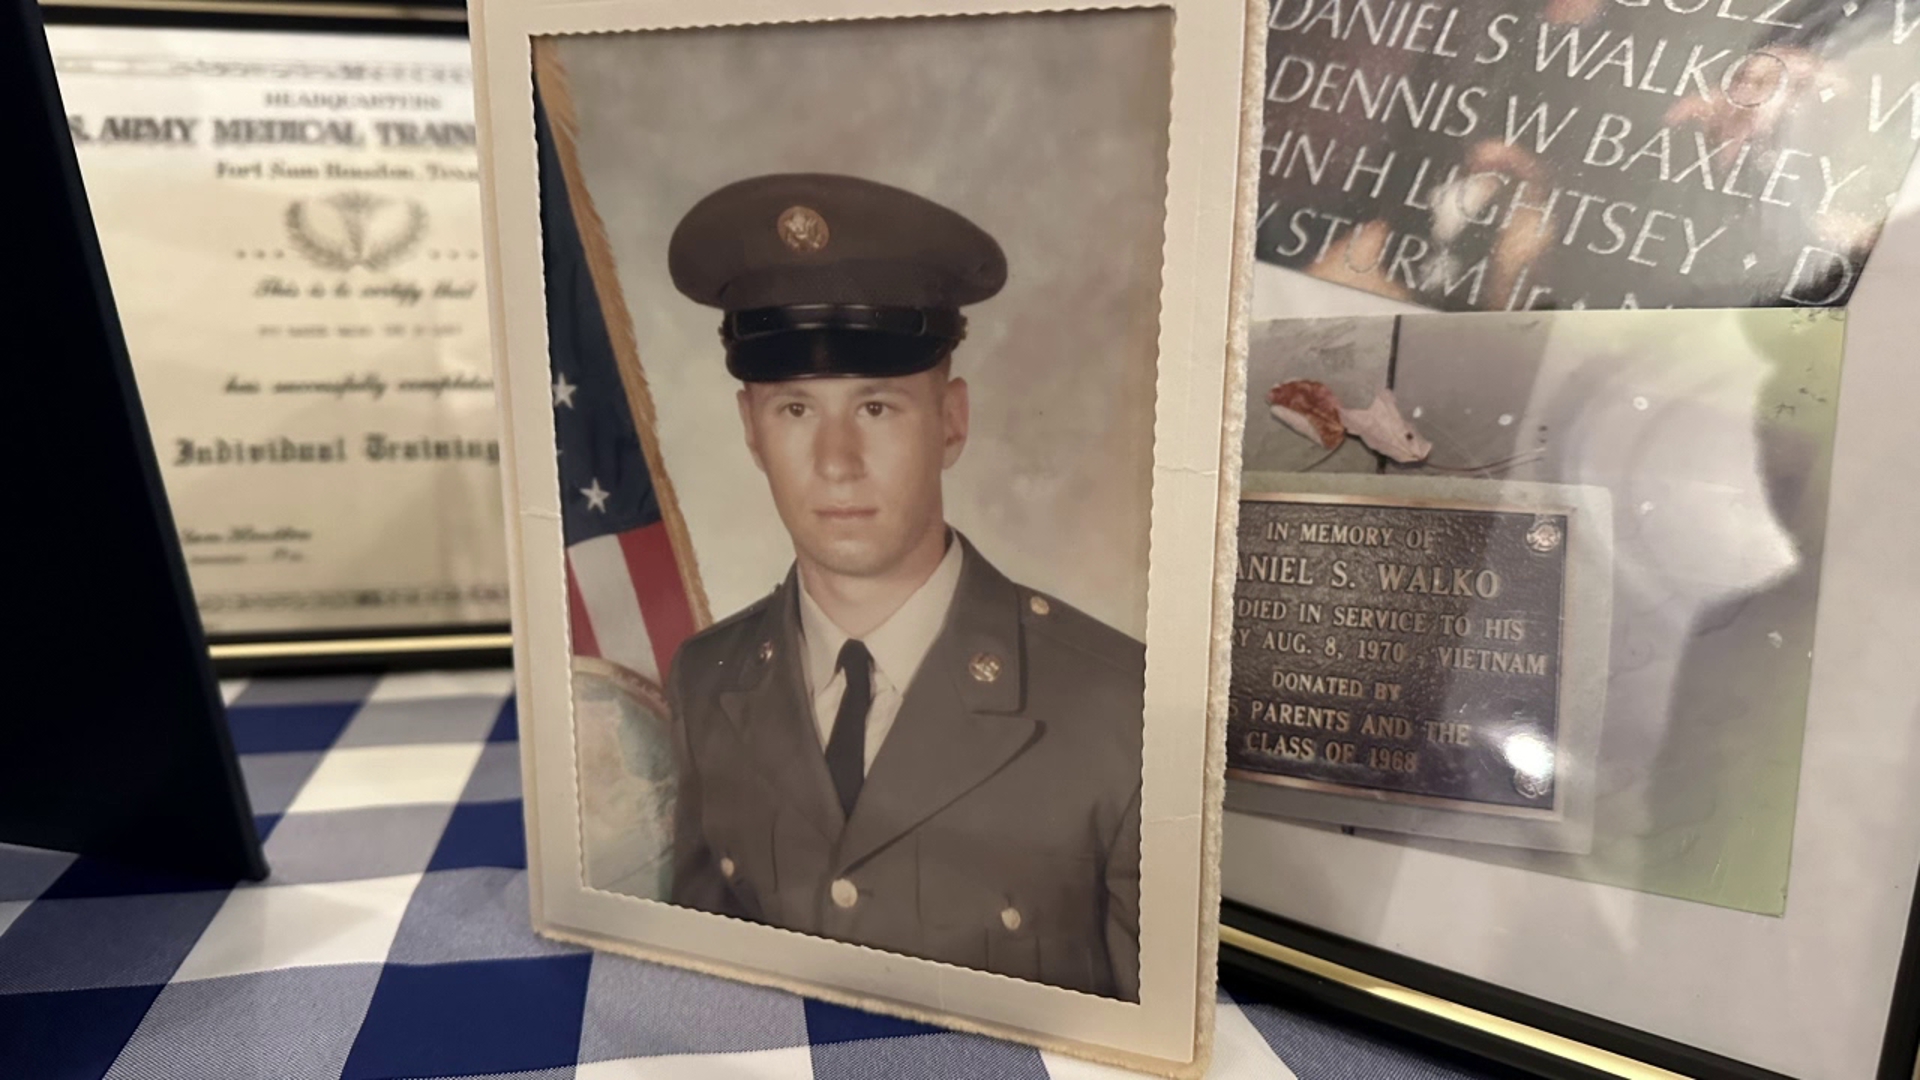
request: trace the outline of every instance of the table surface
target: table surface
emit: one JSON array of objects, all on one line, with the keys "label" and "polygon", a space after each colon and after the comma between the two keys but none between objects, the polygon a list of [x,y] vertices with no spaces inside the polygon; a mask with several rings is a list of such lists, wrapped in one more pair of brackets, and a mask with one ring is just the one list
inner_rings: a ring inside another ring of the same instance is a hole
[{"label": "table surface", "polygon": [[[0,1077],[38,1080],[473,1077],[545,1080],[967,1077],[1089,1079],[1133,1074],[983,1037],[955,1033],[544,940],[530,930],[511,673],[492,671],[268,680],[223,684],[232,730],[273,875],[266,882],[234,888],[129,871],[90,859],[0,845]],[[1220,995],[1213,1077],[1229,1080],[1384,1078],[1446,1080],[1481,1075],[1328,1020]]]}]

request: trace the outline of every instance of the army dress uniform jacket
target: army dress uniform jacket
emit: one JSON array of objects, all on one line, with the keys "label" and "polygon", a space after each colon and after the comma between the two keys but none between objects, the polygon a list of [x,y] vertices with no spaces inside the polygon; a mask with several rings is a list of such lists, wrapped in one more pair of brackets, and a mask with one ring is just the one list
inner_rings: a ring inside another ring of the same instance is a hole
[{"label": "army dress uniform jacket", "polygon": [[850,817],[843,814],[825,761],[804,676],[797,572],[762,601],[688,640],[675,658],[668,686],[676,739],[678,784],[673,902],[871,947],[1127,1000],[1138,1000],[1138,929],[1144,652],[1142,644],[1080,612],[1009,581],[955,533],[964,550],[962,572],[945,623],[904,694],[899,713],[873,761]]}]

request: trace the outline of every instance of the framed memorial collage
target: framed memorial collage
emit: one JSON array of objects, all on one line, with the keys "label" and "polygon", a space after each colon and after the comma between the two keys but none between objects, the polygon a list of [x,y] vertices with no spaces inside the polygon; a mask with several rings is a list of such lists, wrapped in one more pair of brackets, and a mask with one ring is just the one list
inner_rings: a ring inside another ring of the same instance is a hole
[{"label": "framed memorial collage", "polygon": [[1901,343],[1920,254],[1913,103],[1920,74],[1911,4],[1615,2],[1474,5],[1276,0],[1269,8],[1259,234],[1246,393],[1223,873],[1223,977],[1315,998],[1546,1075],[1907,1078],[1920,1047],[1913,895],[1920,870],[1920,816],[1905,795],[1920,773],[1912,732],[1920,694],[1908,657],[1914,572],[1901,537],[1920,517],[1910,486],[1884,479],[1915,384]]}]

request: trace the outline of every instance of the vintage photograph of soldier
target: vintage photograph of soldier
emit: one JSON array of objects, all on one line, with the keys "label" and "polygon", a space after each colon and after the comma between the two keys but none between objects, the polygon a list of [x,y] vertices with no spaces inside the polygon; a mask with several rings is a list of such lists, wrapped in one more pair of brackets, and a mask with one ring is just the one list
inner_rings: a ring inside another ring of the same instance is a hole
[{"label": "vintage photograph of soldier", "polygon": [[1216,573],[1238,503],[1234,413],[1245,335],[1235,316],[1252,259],[1252,7],[1181,0],[1115,9],[1092,0],[1037,10],[900,0],[853,12],[708,0],[617,0],[588,14],[501,0],[534,22],[496,25],[488,64],[498,188],[497,344],[508,445],[528,894],[535,929],[551,938],[813,998],[1172,1075],[1199,1075],[1212,1033],[1231,578]]},{"label": "vintage photograph of soldier", "polygon": [[970,414],[962,308],[997,294],[1011,273],[996,239],[954,211],[907,191],[855,176],[777,173],[732,183],[699,202],[674,230],[668,259],[674,284],[691,300],[723,311],[720,335],[746,444],[792,541],[794,564],[774,592],[684,642],[667,681],[679,773],[671,901],[871,946],[1104,995],[1137,1000],[1140,806],[1144,645],[1032,585],[1011,581],[944,516],[941,479],[967,449]]},{"label": "vintage photograph of soldier", "polygon": [[[669,35],[591,35],[543,43],[534,56],[540,96],[544,273],[566,567],[583,885],[608,893],[1121,1002],[1142,1002],[1142,898],[1156,887],[1145,858],[1148,634],[1173,30],[1164,10],[744,28]],[[1104,57],[1113,79],[1059,81],[1066,55]],[[770,53],[784,66],[747,71],[738,61]],[[692,100],[698,108],[660,111],[647,103]]]}]

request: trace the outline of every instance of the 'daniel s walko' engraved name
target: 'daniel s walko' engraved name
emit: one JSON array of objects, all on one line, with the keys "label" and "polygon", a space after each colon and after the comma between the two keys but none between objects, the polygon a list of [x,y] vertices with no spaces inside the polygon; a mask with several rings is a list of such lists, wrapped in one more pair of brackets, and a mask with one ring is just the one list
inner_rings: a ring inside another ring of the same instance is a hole
[{"label": "'daniel s walko' engraved name", "polygon": [[1253,774],[1508,806],[1551,808],[1551,776],[1519,776],[1498,748],[1518,732],[1537,745],[1553,746],[1556,729],[1566,516],[1486,509],[1301,500],[1244,501],[1234,609],[1233,664],[1229,704],[1229,764],[1240,775]]},{"label": "'daniel s walko' engraved name", "polygon": [[[1492,600],[1500,594],[1501,583],[1498,571],[1478,566],[1411,565],[1406,563],[1383,562],[1376,565],[1379,589],[1388,592],[1442,596],[1474,596]],[[1237,576],[1239,580],[1291,585],[1312,586],[1324,579],[1331,588],[1358,588],[1361,584],[1354,580],[1352,565],[1345,560],[1334,560],[1323,568],[1312,561],[1301,557],[1243,552],[1239,559]]]}]

